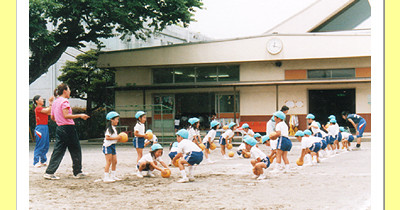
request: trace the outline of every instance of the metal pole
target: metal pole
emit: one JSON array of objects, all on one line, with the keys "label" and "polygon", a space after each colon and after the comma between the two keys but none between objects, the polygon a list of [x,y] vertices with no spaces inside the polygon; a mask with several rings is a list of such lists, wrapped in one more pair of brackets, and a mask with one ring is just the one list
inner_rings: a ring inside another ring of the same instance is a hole
[{"label": "metal pole", "polygon": [[160,107],[161,105],[161,119],[162,133],[162,145],[164,145],[164,128],[163,113],[163,106],[161,103]]},{"label": "metal pole", "polygon": [[234,92],[234,96],[233,100],[234,102],[233,101],[234,105],[234,121],[236,124],[236,86],[233,86]]}]

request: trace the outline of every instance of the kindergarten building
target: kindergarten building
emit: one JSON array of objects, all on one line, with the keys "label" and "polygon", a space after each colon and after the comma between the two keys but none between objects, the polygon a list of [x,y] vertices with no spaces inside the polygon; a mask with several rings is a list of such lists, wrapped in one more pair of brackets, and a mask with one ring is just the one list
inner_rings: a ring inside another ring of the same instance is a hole
[{"label": "kindergarten building", "polygon": [[[346,124],[340,115],[343,110],[359,114],[367,120],[366,133],[371,131],[371,44],[370,23],[371,9],[368,0],[319,0],[302,11],[263,34],[258,36],[216,41],[183,44],[127,50],[103,52],[98,59],[98,67],[116,68],[116,86],[112,87],[115,91],[115,106],[155,104],[163,104],[173,110],[171,114],[164,115],[162,119],[169,119],[172,128],[175,118],[198,116],[206,123],[213,114],[222,122],[236,121],[241,123],[248,122],[257,132],[265,132],[265,124],[275,112],[285,105],[290,108],[289,115],[297,115],[299,122],[298,129],[306,129],[305,115],[312,112],[320,123],[326,123],[328,115],[334,114],[341,126]],[[158,113],[147,112],[148,122],[156,125],[160,117]],[[131,124],[135,121],[133,114],[121,114],[121,121]]]}]

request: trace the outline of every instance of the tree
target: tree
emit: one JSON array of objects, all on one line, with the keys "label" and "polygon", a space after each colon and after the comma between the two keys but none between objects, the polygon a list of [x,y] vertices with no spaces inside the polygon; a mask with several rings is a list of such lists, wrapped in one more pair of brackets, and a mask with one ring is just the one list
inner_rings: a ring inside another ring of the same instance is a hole
[{"label": "tree", "polygon": [[[29,71],[29,82],[30,84],[43,74],[47,72],[48,68],[56,62],[68,47],[80,48],[85,46],[84,42],[94,42],[100,46],[99,38],[108,38],[120,35],[122,39],[127,35],[133,35],[137,38],[145,39],[152,32],[146,29],[146,26],[151,27],[153,31],[159,31],[165,28],[165,26],[175,24],[181,24],[186,27],[191,20],[196,7],[201,9],[202,4],[201,0],[91,0],[29,0],[29,46],[30,50]],[[54,28],[49,30],[50,26]]]},{"label": "tree", "polygon": [[89,52],[81,54],[76,57],[76,61],[67,61],[65,66],[61,70],[61,74],[57,79],[65,83],[70,87],[71,91],[71,97],[86,100],[86,112],[90,115],[92,111],[104,105],[113,105],[114,95],[113,91],[106,87],[114,85],[114,75],[115,71],[112,69],[100,69],[96,67],[97,60],[98,56],[98,51],[94,50],[87,51]]}]

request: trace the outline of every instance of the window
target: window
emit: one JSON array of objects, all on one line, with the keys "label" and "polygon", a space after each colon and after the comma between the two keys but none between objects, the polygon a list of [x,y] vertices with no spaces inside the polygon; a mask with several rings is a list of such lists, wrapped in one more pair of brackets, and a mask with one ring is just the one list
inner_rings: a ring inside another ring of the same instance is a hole
[{"label": "window", "polygon": [[355,78],[355,70],[354,68],[351,68],[347,69],[333,69],[315,70],[309,70],[307,71],[307,75],[309,79],[320,79],[339,78]]},{"label": "window", "polygon": [[163,68],[153,69],[153,84],[176,83],[193,83],[210,82],[233,81],[239,81],[239,65],[232,65],[230,66],[213,66],[191,67],[167,68]]}]

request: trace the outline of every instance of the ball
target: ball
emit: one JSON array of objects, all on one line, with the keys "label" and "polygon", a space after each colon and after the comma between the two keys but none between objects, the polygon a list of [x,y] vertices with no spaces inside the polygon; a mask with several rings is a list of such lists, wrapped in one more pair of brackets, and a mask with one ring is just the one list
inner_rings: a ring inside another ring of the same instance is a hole
[{"label": "ball", "polygon": [[200,150],[203,150],[207,147],[202,143],[201,142],[198,146],[202,149]]},{"label": "ball", "polygon": [[229,158],[230,157],[234,157],[234,152],[232,151],[228,153]]},{"label": "ball", "polygon": [[150,132],[146,133],[147,138],[146,136],[147,141],[148,140],[151,140],[153,137],[153,133]]},{"label": "ball", "polygon": [[246,158],[250,158],[251,154],[248,152],[243,152],[243,157]]},{"label": "ball", "polygon": [[210,149],[213,150],[217,149],[216,148],[216,145],[213,143],[210,144]]},{"label": "ball", "polygon": [[298,166],[302,166],[304,163],[302,160],[301,162],[299,158],[296,162],[296,163]]},{"label": "ball", "polygon": [[171,170],[169,169],[165,169],[161,171],[161,176],[164,178],[169,178],[171,174]]},{"label": "ball", "polygon": [[278,136],[276,132],[272,132],[272,134],[271,132],[269,136],[271,140],[275,140],[279,137]]},{"label": "ball", "polygon": [[179,167],[179,163],[177,162],[179,162],[181,158],[177,159],[175,159],[177,160],[173,162],[173,164],[175,167]]},{"label": "ball", "polygon": [[122,132],[118,135],[121,137],[119,141],[120,142],[127,142],[128,140],[128,136],[125,132]]},{"label": "ball", "polygon": [[229,150],[233,148],[233,145],[232,144],[228,144],[227,147],[228,151]]},{"label": "ball", "polygon": [[225,131],[226,130],[230,127],[227,125],[226,125],[222,127]]}]

